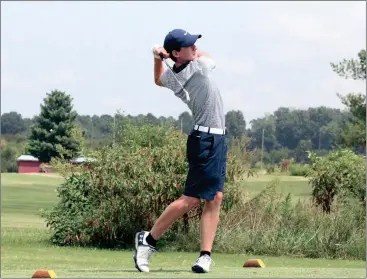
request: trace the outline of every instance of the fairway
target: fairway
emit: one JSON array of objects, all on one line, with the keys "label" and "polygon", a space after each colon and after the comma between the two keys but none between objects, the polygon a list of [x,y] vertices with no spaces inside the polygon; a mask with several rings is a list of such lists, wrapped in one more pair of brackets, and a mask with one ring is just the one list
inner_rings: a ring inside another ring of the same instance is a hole
[{"label": "fairway", "polygon": [[286,195],[290,193],[295,200],[299,198],[306,198],[311,197],[311,187],[306,178],[302,177],[293,176],[277,175],[268,175],[258,174],[245,179],[241,184],[243,189],[251,195],[255,195],[259,193],[263,190],[273,181],[279,181],[276,183],[275,190],[279,193]]},{"label": "fairway", "polygon": [[[133,251],[114,251],[95,249],[60,247],[53,246],[47,242],[49,234],[42,220],[37,215],[39,208],[50,208],[57,201],[56,186],[62,182],[62,178],[49,177],[36,175],[2,174],[2,205],[1,218],[2,232],[1,277],[15,277],[30,278],[36,269],[51,269],[55,271],[58,277],[120,277],[161,277],[186,277],[195,278],[204,276],[191,273],[190,268],[199,253],[164,252],[158,253],[152,258],[151,273],[143,274],[136,271],[132,258]],[[356,278],[366,278],[365,261],[332,260],[318,259],[308,259],[285,257],[268,257],[252,255],[239,255],[217,254],[214,250],[213,257],[215,264],[211,273],[203,277],[240,278],[271,277],[293,278],[298,277],[313,278],[339,278],[343,277]],[[296,196],[306,196],[310,194],[310,189],[306,181],[298,178],[280,177],[281,181],[279,188],[286,192],[290,190]],[[243,186],[246,191],[261,191],[273,177],[250,178],[244,182]],[[241,267],[247,258],[261,258],[267,267],[261,269],[246,269]]]}]

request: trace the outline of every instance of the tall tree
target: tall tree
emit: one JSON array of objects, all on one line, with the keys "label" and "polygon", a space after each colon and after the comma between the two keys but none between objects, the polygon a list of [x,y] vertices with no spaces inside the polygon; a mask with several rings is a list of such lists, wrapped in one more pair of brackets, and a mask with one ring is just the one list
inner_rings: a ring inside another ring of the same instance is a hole
[{"label": "tall tree", "polygon": [[176,124],[178,128],[182,130],[182,132],[187,134],[191,132],[194,124],[193,122],[193,118],[191,114],[189,112],[185,111],[186,112],[181,113],[178,118],[177,124]]},{"label": "tall tree", "polygon": [[[311,142],[312,141],[313,148],[318,149],[332,149],[334,146],[334,142],[336,139],[335,127],[340,123],[344,115],[339,109],[330,108],[323,106],[319,107],[309,108],[308,111],[310,119],[308,125],[312,132]],[[305,137],[301,139],[307,140]]]},{"label": "tall tree", "polygon": [[[54,157],[61,157],[61,155],[68,159],[76,155],[80,150],[80,142],[71,135],[75,126],[76,113],[73,109],[71,96],[63,92],[56,90],[46,94],[47,95],[44,99],[44,104],[40,104],[41,111],[39,115],[36,119],[36,124],[32,127],[28,145],[28,150],[30,154],[38,158],[42,162],[49,162]],[[60,154],[60,150],[66,151],[68,153]]]},{"label": "tall tree", "polygon": [[330,63],[333,70],[335,72],[342,77],[345,77],[346,79],[351,78],[355,80],[366,80],[366,51],[367,50],[363,49],[358,53],[358,59],[343,59],[342,61],[335,63]]},{"label": "tall tree", "polygon": [[8,113],[4,113],[1,117],[1,133],[4,134],[11,134],[13,135],[24,132],[26,129],[26,127],[22,117],[21,114],[18,113],[14,111]]},{"label": "tall tree", "polygon": [[161,123],[159,121],[152,113],[148,113],[146,117],[146,123],[153,125],[157,125]]},{"label": "tall tree", "polygon": [[339,140],[339,143],[346,147],[350,147],[356,149],[362,149],[363,153],[366,146],[366,96],[359,94],[350,93],[345,96],[339,95],[343,104],[347,107],[349,114],[348,120],[344,122],[341,126],[341,132]]},{"label": "tall tree", "polygon": [[[366,96],[359,93],[350,93],[345,96],[338,94],[342,102],[346,107],[350,115],[349,122],[344,122],[341,128],[342,130],[340,139],[340,143],[345,146],[356,149],[360,149],[364,152],[366,145]],[[334,72],[347,79],[350,78],[357,80],[366,81],[366,50],[362,49],[358,54],[358,59],[344,59],[340,62],[336,63],[331,63],[331,66]]]},{"label": "tall tree", "polygon": [[[272,115],[267,115],[266,117],[260,118],[255,119],[250,122],[251,124],[251,129],[250,133],[251,141],[251,147],[255,148],[253,147],[261,148],[263,139],[264,141],[264,149],[268,150],[269,151],[279,146],[276,140],[276,121],[274,116]],[[263,129],[264,131],[264,140],[263,137]]]},{"label": "tall tree", "polygon": [[237,111],[233,110],[230,111],[229,110],[225,116],[226,129],[227,128],[229,138],[230,137],[239,138],[245,135],[246,127],[246,122],[244,118],[244,116],[242,112],[238,110]]},{"label": "tall tree", "polygon": [[299,162],[303,163],[308,161],[308,156],[307,151],[311,151],[312,149],[312,144],[311,140],[300,140],[295,150],[295,158],[297,162]]},{"label": "tall tree", "polygon": [[287,148],[291,149],[295,149],[297,145],[299,140],[298,136],[300,127],[299,123],[298,115],[294,114],[290,108],[284,107],[279,107],[274,113],[276,121],[276,138],[280,145]]}]

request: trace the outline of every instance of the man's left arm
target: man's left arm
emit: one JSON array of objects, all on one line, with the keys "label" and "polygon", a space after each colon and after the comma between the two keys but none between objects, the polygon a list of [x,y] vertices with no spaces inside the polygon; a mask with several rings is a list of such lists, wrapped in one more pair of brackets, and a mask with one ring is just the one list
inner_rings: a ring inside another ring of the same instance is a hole
[{"label": "man's left arm", "polygon": [[197,49],[196,52],[197,57],[205,56],[210,58],[209,54],[200,50]]},{"label": "man's left arm", "polygon": [[197,58],[201,65],[202,65],[204,69],[210,72],[216,67],[216,65],[215,61],[211,58],[209,54],[200,50],[197,50],[196,53]]}]

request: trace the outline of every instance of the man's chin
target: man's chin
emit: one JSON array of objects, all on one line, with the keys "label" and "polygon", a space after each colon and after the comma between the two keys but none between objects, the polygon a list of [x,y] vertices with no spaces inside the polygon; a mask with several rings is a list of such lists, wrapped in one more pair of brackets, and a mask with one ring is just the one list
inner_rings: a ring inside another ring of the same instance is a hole
[{"label": "man's chin", "polygon": [[196,55],[191,58],[185,59],[183,63],[191,62],[192,61],[196,59],[197,58],[198,58]]}]

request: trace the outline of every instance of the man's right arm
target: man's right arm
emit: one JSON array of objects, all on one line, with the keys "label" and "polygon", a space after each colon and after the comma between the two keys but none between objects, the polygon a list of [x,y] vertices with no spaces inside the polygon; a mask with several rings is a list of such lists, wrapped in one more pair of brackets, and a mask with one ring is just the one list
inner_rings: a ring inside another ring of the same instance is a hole
[{"label": "man's right arm", "polygon": [[163,74],[164,72],[164,68],[162,60],[157,58],[154,58],[154,80],[155,84],[159,86],[163,86],[162,82],[161,82],[160,78]]},{"label": "man's right arm", "polygon": [[164,72],[164,68],[163,63],[160,57],[160,54],[163,54],[165,58],[168,58],[169,56],[168,54],[163,47],[155,46],[153,47],[154,63],[154,81],[156,85],[161,86],[165,86],[162,84],[161,77]]}]

